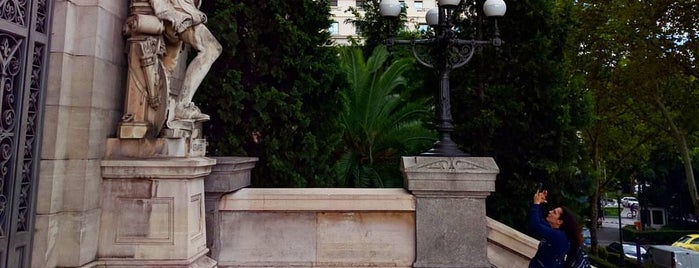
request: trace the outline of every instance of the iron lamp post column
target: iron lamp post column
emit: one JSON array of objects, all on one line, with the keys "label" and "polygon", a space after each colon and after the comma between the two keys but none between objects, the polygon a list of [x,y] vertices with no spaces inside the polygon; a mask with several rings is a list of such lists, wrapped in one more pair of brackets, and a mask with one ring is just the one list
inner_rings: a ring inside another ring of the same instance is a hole
[{"label": "iron lamp post column", "polygon": [[[450,101],[450,74],[451,70],[461,67],[470,61],[477,47],[487,45],[498,46],[502,44],[498,31],[496,21],[494,37],[490,40],[467,40],[459,39],[456,35],[452,21],[456,7],[461,4],[461,0],[438,0],[438,7],[427,12],[426,19],[429,25],[435,29],[435,38],[412,40],[399,40],[391,38],[387,39],[387,45],[410,45],[417,60],[424,66],[438,70],[440,79],[439,90],[436,95],[437,99],[437,109],[436,113],[437,121],[436,128],[439,134],[439,139],[429,151],[420,154],[426,156],[470,156],[466,153],[462,152],[451,138],[451,134],[454,130]],[[483,6],[484,14],[489,17],[499,17],[504,15],[506,11],[506,6],[503,0],[486,0]],[[396,0],[382,0],[379,6],[381,16],[396,18],[400,13],[400,3]],[[431,55],[424,57],[415,49],[417,45],[433,46]]]},{"label": "iron lamp post column", "polygon": [[618,218],[619,234],[620,251],[619,255],[619,259],[618,263],[619,267],[623,267],[624,261],[623,239],[622,218],[621,200],[622,188],[623,190],[621,183],[617,183],[616,187],[615,187],[617,192],[618,210],[619,214]]}]

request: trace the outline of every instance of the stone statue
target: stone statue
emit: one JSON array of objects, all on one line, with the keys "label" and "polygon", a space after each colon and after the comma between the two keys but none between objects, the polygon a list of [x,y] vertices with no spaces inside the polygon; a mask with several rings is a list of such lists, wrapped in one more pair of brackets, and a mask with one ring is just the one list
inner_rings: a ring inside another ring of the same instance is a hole
[{"label": "stone statue", "polygon": [[[136,139],[161,136],[172,137],[188,137],[197,138],[201,137],[201,122],[209,120],[209,116],[203,113],[191,100],[214,62],[222,52],[222,47],[205,25],[206,15],[199,10],[200,0],[131,0],[131,14],[124,27],[124,34],[128,36],[129,67],[124,115],[120,123],[118,137],[124,139]],[[179,57],[190,47],[198,52],[189,64],[185,63],[186,57]]]},{"label": "stone statue", "polygon": [[197,54],[187,67],[179,97],[175,106],[174,119],[208,120],[209,116],[201,113],[199,109],[191,102],[196,91],[213,63],[221,53],[222,47],[204,24],[206,20],[206,15],[197,9],[201,2],[196,4],[191,0],[149,0],[152,6],[156,16],[164,22],[164,32],[166,51],[163,60],[166,69],[171,73],[174,68],[181,50],[182,43],[186,44],[197,50]]}]

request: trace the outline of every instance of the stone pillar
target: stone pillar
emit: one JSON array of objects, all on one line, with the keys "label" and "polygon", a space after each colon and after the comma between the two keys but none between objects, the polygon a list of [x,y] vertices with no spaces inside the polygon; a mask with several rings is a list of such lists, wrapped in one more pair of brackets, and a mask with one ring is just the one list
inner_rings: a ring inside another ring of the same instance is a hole
[{"label": "stone pillar", "polygon": [[495,190],[495,182],[499,169],[492,158],[472,157],[419,157],[403,157],[401,168],[405,175],[405,187],[416,197],[416,260],[412,267],[470,267],[487,268],[491,267],[487,255],[487,221],[485,207],[485,198]]},{"label": "stone pillar", "polygon": [[204,179],[210,172],[215,163],[214,159],[203,157],[194,158],[164,158],[105,160],[101,162],[103,180],[102,203],[102,217],[96,267],[190,267],[205,268],[216,267],[216,262],[205,255],[208,251],[206,243],[204,192]]},{"label": "stone pillar", "polygon": [[212,157],[216,160],[216,164],[212,169],[211,174],[208,175],[204,182],[205,192],[206,224],[207,246],[210,250],[209,255],[212,258],[217,260],[221,249],[220,232],[221,215],[219,211],[219,202],[224,194],[230,193],[240,189],[251,185],[251,172],[259,158],[253,157]]}]

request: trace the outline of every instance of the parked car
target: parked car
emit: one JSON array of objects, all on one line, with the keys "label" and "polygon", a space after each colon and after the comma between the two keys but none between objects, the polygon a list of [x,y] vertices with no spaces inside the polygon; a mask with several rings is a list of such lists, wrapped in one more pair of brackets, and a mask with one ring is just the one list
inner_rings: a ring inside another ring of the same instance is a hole
[{"label": "parked car", "polygon": [[618,206],[617,201],[618,200],[612,199],[603,199],[599,202],[601,202],[602,207],[616,207]]},{"label": "parked car", "polygon": [[699,234],[690,234],[682,237],[672,244],[672,246],[675,246],[684,248],[696,251],[699,251]]},{"label": "parked car", "polygon": [[648,248],[648,263],[653,267],[675,268],[680,267],[699,267],[699,252],[694,251],[674,246],[662,245],[653,245]]},{"label": "parked car", "polygon": [[[635,244],[623,244],[623,252],[626,258],[636,261],[639,252],[644,262],[647,258],[647,254],[646,249],[642,247],[638,247],[638,252]],[[608,252],[617,253],[621,252],[621,247],[619,242],[611,242],[606,248]]]},{"label": "parked car", "polygon": [[636,205],[634,206],[638,207],[639,203],[637,199],[634,197],[623,197],[622,199],[621,197],[621,202],[624,207],[629,207],[633,205]]}]

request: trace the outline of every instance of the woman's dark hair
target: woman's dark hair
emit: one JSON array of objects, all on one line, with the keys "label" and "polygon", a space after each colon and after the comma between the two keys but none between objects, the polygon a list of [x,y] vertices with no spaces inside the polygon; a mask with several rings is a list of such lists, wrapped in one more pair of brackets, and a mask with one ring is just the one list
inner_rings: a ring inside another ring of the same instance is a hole
[{"label": "woman's dark hair", "polygon": [[562,220],[562,224],[559,228],[564,231],[570,243],[571,251],[574,250],[583,245],[583,239],[581,229],[577,222],[575,214],[571,210],[566,207],[561,206],[562,212],[559,216],[559,219]]}]

